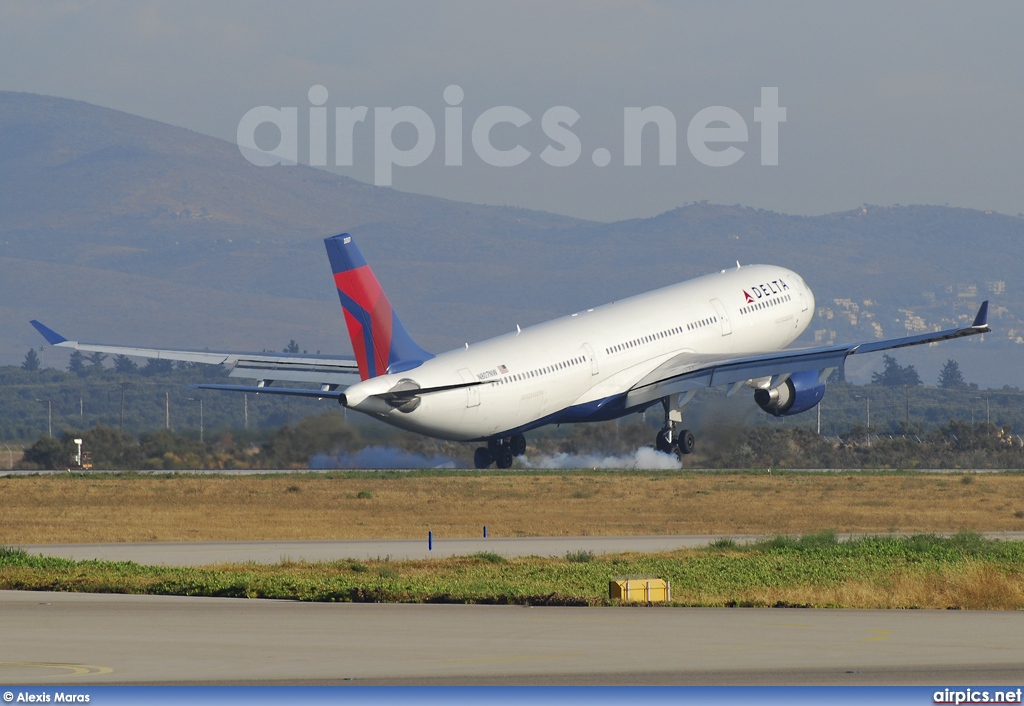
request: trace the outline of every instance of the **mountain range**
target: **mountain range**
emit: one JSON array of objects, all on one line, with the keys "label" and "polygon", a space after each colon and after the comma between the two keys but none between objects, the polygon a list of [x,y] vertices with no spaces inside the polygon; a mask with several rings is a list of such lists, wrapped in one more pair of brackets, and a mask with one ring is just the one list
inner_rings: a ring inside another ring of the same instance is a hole
[{"label": "mountain range", "polygon": [[[821,216],[793,216],[739,206],[692,203],[650,218],[600,223],[513,207],[468,204],[378,187],[305,166],[254,167],[242,157],[234,143],[80,101],[0,91],[0,359],[20,363],[28,349],[43,343],[27,321],[36,318],[73,339],[156,346],[278,351],[293,339],[308,352],[351,352],[321,240],[345,230],[355,236],[409,330],[425,348],[440,351],[707,272],[759,261],[797,269],[816,292],[818,312],[802,342],[856,341],[969,322],[982,299],[992,299],[992,335],[899,354],[931,383],[946,358],[957,358],[967,379],[985,386],[1024,385],[1024,298],[1016,250],[1024,235],[1024,217],[939,206],[864,206]],[[847,371],[853,380],[882,365],[874,355]],[[62,352],[46,349],[43,364],[63,366]]]}]

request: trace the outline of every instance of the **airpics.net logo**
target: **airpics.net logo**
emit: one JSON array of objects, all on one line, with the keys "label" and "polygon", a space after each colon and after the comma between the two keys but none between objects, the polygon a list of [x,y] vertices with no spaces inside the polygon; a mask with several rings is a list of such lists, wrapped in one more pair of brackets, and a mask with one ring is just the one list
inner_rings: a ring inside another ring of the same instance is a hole
[{"label": "airpics.net logo", "polygon": [[[437,148],[438,131],[431,116],[419,106],[373,107],[372,121],[374,184],[390,187],[395,166],[409,168],[423,164]],[[299,160],[299,107],[258,106],[248,111],[238,123],[236,140],[243,157],[256,166],[295,165]],[[720,105],[707,107],[694,114],[686,128],[686,143],[692,157],[708,167],[726,167],[738,163],[746,154],[740,146],[749,142],[748,123],[741,113],[732,108]],[[642,166],[644,127],[653,124],[657,143],[658,165],[675,166],[677,161],[677,121],[674,114],[664,106],[624,107],[622,127],[622,166]],[[499,148],[492,143],[492,133],[498,125],[510,125],[518,131],[534,120],[527,112],[514,106],[502,105],[486,109],[473,119],[469,131],[473,154],[484,164],[501,168],[520,166],[535,155],[517,142],[513,147]],[[582,115],[569,106],[553,106],[544,112],[539,123],[544,136],[549,142],[536,157],[551,167],[566,167],[576,164],[585,151],[580,138],[572,129]],[[760,165],[771,166],[779,165],[779,124],[786,122],[786,109],[778,104],[778,87],[762,87],[760,105],[753,107],[752,118],[760,127]],[[461,106],[465,93],[459,85],[450,85],[442,92],[445,104],[442,133],[445,166],[463,166],[466,116]],[[353,166],[357,130],[370,130],[370,109],[366,106],[334,107],[334,144],[333,167]],[[308,145],[303,146],[311,166],[328,166],[328,89],[316,84],[308,90]],[[270,150],[259,147],[256,132],[266,125],[275,126],[279,134],[277,145]],[[614,156],[607,147],[599,147],[590,151],[591,162],[600,168],[610,165]],[[408,147],[396,145],[395,132],[412,129],[416,140]]]}]

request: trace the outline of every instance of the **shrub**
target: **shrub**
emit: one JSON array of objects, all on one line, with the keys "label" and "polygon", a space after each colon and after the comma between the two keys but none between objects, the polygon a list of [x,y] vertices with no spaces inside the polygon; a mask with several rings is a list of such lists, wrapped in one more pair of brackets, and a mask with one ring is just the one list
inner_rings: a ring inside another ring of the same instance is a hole
[{"label": "shrub", "polygon": [[26,560],[29,556],[25,550],[19,548],[4,546],[0,546],[0,561],[9,561],[13,563]]},{"label": "shrub", "polygon": [[588,563],[594,560],[595,555],[592,551],[584,550],[579,550],[575,551],[566,552],[566,560],[572,563]]},{"label": "shrub", "polygon": [[794,537],[783,535],[777,535],[771,538],[761,539],[754,543],[753,548],[760,551],[791,550],[797,548],[798,542]]},{"label": "shrub", "polygon": [[799,541],[799,545],[801,549],[809,549],[833,546],[838,545],[838,537],[835,530],[828,530],[820,532],[802,535]]},{"label": "shrub", "polygon": [[498,564],[507,562],[506,557],[494,552],[486,551],[482,551],[470,555],[469,558],[476,559],[482,562]]},{"label": "shrub", "polygon": [[961,531],[952,537],[951,542],[952,545],[966,555],[971,556],[976,556],[985,552],[985,550],[991,548],[995,541],[986,538],[977,532],[969,531]]},{"label": "shrub", "polygon": [[838,544],[838,538],[835,530],[828,530],[823,532],[807,534],[797,537],[778,535],[772,538],[760,540],[754,544],[754,548],[761,551],[775,551],[779,550],[802,551],[831,547]]}]

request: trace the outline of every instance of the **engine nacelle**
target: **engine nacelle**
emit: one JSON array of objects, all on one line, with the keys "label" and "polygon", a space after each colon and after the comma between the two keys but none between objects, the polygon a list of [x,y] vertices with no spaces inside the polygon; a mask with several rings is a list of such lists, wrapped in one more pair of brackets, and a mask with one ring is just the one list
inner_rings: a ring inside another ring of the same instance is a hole
[{"label": "engine nacelle", "polygon": [[823,398],[826,386],[824,382],[819,382],[819,371],[812,370],[794,373],[786,381],[774,388],[768,389],[756,389],[754,395],[755,401],[761,409],[775,416],[785,416],[797,414],[814,408]]}]

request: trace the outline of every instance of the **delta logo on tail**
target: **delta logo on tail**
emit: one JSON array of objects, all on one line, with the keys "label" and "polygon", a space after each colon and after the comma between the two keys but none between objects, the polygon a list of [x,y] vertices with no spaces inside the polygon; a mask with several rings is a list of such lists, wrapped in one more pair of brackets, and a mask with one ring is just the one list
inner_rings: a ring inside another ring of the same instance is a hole
[{"label": "delta logo on tail", "polygon": [[366,380],[383,374],[413,367],[434,356],[416,345],[395,313],[378,280],[349,236],[336,236],[326,239],[328,254],[361,379]]}]

